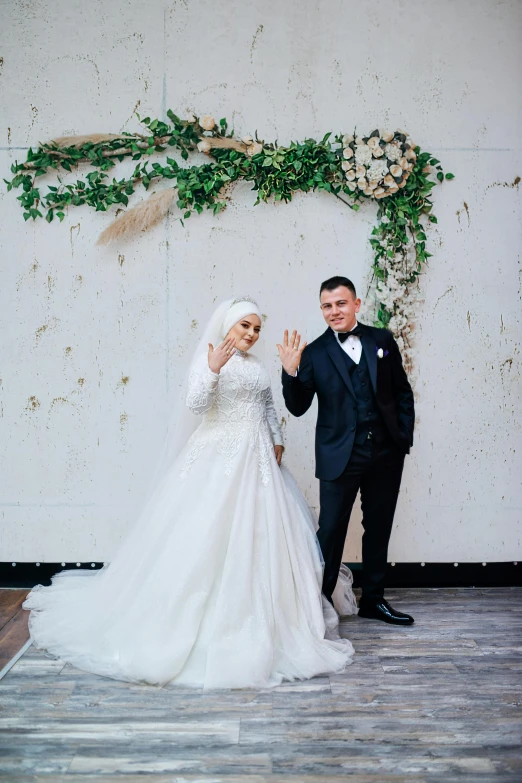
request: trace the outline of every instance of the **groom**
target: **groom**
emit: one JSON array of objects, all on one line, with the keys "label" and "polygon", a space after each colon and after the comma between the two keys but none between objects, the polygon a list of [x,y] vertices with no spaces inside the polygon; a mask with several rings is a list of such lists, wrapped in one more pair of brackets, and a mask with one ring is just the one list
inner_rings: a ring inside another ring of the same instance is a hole
[{"label": "groom", "polygon": [[320,291],[320,307],[329,329],[309,345],[300,345],[300,335],[286,331],[283,343],[278,348],[283,367],[282,377],[283,393],[287,408],[295,416],[302,416],[309,408],[316,393],[318,398],[318,413],[316,433],[316,476],[320,481],[320,512],[318,537],[325,563],[323,593],[330,601],[337,581],[349,521],[354,501],[360,489],[363,518],[362,556],[363,560],[362,593],[359,605],[359,616],[400,625],[411,625],[414,621],[412,617],[396,610],[384,599],[388,547],[405,458],[413,442],[414,416],[414,398],[402,362],[400,351],[390,331],[357,323],[356,315],[361,304],[352,281],[337,275],[322,283]]}]

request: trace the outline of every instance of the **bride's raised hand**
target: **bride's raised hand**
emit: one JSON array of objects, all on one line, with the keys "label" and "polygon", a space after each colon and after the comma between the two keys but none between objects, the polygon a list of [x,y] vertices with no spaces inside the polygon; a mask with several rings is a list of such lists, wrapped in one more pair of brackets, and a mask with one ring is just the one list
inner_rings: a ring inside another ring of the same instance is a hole
[{"label": "bride's raised hand", "polygon": [[302,354],[307,344],[306,342],[300,345],[301,336],[294,330],[289,339],[289,333],[286,329],[284,333],[283,345],[277,344],[280,358],[284,369],[288,375],[294,377],[301,362]]},{"label": "bride's raised hand", "polygon": [[221,369],[230,359],[235,353],[235,338],[226,338],[215,350],[212,344],[209,343],[208,360],[209,367],[214,373],[219,373]]}]

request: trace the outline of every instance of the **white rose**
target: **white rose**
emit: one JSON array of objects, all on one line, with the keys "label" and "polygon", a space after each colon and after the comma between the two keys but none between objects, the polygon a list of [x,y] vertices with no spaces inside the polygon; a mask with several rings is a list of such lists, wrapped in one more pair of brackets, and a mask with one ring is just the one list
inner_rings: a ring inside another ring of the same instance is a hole
[{"label": "white rose", "polygon": [[379,187],[374,191],[374,195],[377,197],[385,193],[385,189],[381,187]]},{"label": "white rose", "polygon": [[364,141],[362,137],[358,136],[355,139],[355,141],[356,145],[360,146],[364,145]]},{"label": "white rose", "polygon": [[188,123],[192,123],[196,122],[196,118],[193,113],[189,113],[187,116],[187,121]]},{"label": "white rose", "polygon": [[399,187],[396,182],[394,185],[389,186],[388,191],[388,193],[392,194],[398,191]]},{"label": "white rose", "polygon": [[372,158],[372,154],[371,150],[367,145],[364,144],[357,146],[355,153],[355,158],[357,163],[362,164],[366,164],[370,162]]},{"label": "white rose", "polygon": [[406,151],[405,156],[408,160],[415,161],[417,156],[414,150],[410,148],[410,149]]},{"label": "white rose", "polygon": [[356,170],[356,175],[358,178],[363,177],[365,177],[366,173],[366,167],[363,165],[357,165]]},{"label": "white rose", "polygon": [[353,151],[350,147],[346,147],[343,151],[343,156],[345,159],[349,159],[353,157],[354,154]]},{"label": "white rose", "polygon": [[381,160],[374,160],[368,169],[368,176],[369,180],[375,180],[379,181],[387,174],[388,170],[385,162]]},{"label": "white rose", "polygon": [[394,132],[385,131],[381,131],[380,133],[381,137],[385,142],[389,142],[393,140],[394,136]]},{"label": "white rose", "polygon": [[384,151],[382,147],[381,146],[377,146],[374,150],[373,148],[373,155],[375,158],[379,158],[383,156],[384,155]]},{"label": "white rose", "polygon": [[372,189],[368,187],[363,190],[364,195],[368,196],[369,197],[373,196],[373,189]]},{"label": "white rose", "polygon": [[409,166],[407,158],[404,156],[400,158],[400,159],[398,162],[402,169],[405,170],[409,168]]},{"label": "white rose", "polygon": [[398,177],[402,176],[403,172],[401,166],[396,164],[395,164],[390,167],[390,174],[394,177]]},{"label": "white rose", "polygon": [[253,137],[250,135],[248,135],[242,138],[242,142],[247,145],[251,145],[253,141]]},{"label": "white rose", "polygon": [[347,182],[346,185],[351,192],[355,191],[357,186],[356,185],[354,182]]},{"label": "white rose", "polygon": [[344,171],[348,171],[352,169],[353,169],[353,162],[346,160],[344,160],[341,165],[341,166]]},{"label": "white rose", "polygon": [[384,352],[382,348],[379,348],[377,352],[377,355],[379,359],[382,359],[384,356]]},{"label": "white rose", "polygon": [[199,121],[199,125],[206,131],[211,131],[215,127],[216,123],[213,117],[209,115],[204,115],[206,116],[201,117]]},{"label": "white rose", "polygon": [[342,142],[343,140],[343,145],[348,146],[354,139],[353,135],[348,135],[346,133],[343,137]]},{"label": "white rose", "polygon": [[385,148],[385,153],[388,159],[392,161],[396,161],[400,159],[402,155],[401,149],[395,144],[387,144]]},{"label": "white rose", "polygon": [[347,180],[351,181],[355,179],[356,175],[355,171],[353,169],[346,172],[345,176]]},{"label": "white rose", "polygon": [[367,146],[371,148],[370,149],[374,150],[378,145],[379,147],[380,138],[378,137],[371,137],[368,139]]},{"label": "white rose", "polygon": [[394,185],[396,184],[394,178],[391,174],[389,174],[384,177],[384,184],[388,185]]},{"label": "white rose", "polygon": [[204,140],[200,141],[197,145],[198,150],[203,153],[207,154],[209,153],[211,149],[211,145],[208,141]]}]

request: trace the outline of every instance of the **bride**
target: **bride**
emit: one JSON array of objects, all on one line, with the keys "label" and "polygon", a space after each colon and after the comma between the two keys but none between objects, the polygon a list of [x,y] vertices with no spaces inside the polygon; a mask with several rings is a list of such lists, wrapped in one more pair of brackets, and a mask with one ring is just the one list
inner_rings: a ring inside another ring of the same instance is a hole
[{"label": "bride", "polygon": [[322,560],[315,533],[315,519],[289,471],[281,464],[283,442],[266,369],[249,351],[260,337],[261,317],[257,304],[243,298],[222,303],[212,316],[192,362],[188,380],[187,405],[192,412],[180,417],[177,437],[170,436],[164,470],[141,515],[112,560],[99,571],[64,571],[55,576],[50,587],[36,586],[29,594],[23,607],[30,610],[29,629],[34,645],[81,669],[117,679],[163,685],[169,682],[204,688],[272,687],[284,681],[343,671],[354,653],[350,642],[338,636],[338,615],[357,612],[350,570],[342,567],[332,605],[321,596]]}]

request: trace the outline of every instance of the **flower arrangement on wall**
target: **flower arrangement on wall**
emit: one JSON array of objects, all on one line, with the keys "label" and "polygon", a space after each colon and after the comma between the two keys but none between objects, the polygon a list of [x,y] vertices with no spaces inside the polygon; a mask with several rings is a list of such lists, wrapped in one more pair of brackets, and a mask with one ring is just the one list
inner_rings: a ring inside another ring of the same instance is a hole
[{"label": "flower arrangement on wall", "polygon": [[[144,201],[119,215],[97,240],[103,244],[125,239],[152,228],[169,213],[177,212],[182,222],[208,208],[216,215],[225,208],[224,190],[239,180],[252,181],[257,203],[270,200],[289,202],[296,192],[326,191],[356,211],[365,200],[378,201],[377,222],[370,239],[373,255],[370,283],[376,308],[372,315],[375,325],[392,329],[400,345],[407,365],[411,363],[411,336],[418,285],[416,281],[430,255],[426,248],[426,224],[438,222],[432,211],[431,188],[454,174],[444,174],[440,162],[429,153],[421,150],[404,131],[373,130],[369,135],[327,133],[320,142],[310,138],[284,146],[260,140],[256,135],[236,139],[225,118],[217,122],[209,115],[182,120],[169,109],[167,122],[147,117],[141,120],[146,133],[100,134],[57,138],[28,151],[26,161],[12,165],[13,180],[5,180],[8,190],[21,189],[19,199],[25,220],[45,217],[47,221],[62,220],[70,207],[86,205],[98,211],[123,210],[138,187],[164,186]],[[131,176],[119,180],[108,173],[117,163],[129,158],[137,161]],[[70,172],[81,164],[89,164],[91,171],[73,183],[62,181],[61,170]],[[58,181],[42,193],[39,186],[40,178],[54,170]],[[204,153],[210,160],[196,165],[182,165],[194,153]],[[151,157],[176,149],[182,162],[166,155],[162,161],[149,162]]]}]

